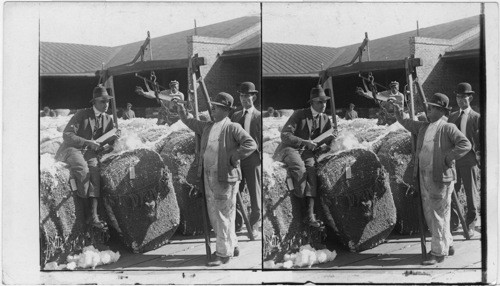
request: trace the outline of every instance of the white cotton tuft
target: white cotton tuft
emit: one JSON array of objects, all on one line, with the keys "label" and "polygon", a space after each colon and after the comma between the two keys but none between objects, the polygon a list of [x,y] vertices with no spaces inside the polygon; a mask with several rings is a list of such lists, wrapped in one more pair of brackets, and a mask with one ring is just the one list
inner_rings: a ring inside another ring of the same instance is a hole
[{"label": "white cotton tuft", "polygon": [[109,264],[111,261],[111,257],[109,253],[104,251],[100,253],[100,259],[102,264]]},{"label": "white cotton tuft", "polygon": [[66,265],[66,269],[71,270],[75,270],[77,266],[75,262],[71,262]]},{"label": "white cotton tuft", "polygon": [[284,262],[282,267],[286,269],[289,269],[293,267],[294,263],[290,260],[285,262]]},{"label": "white cotton tuft", "polygon": [[264,261],[263,267],[267,269],[271,269],[276,267],[275,262],[272,260],[266,260],[268,261]]},{"label": "white cotton tuft", "polygon": [[46,264],[45,263],[44,270],[56,270],[58,269],[58,265],[57,262],[50,262]]}]

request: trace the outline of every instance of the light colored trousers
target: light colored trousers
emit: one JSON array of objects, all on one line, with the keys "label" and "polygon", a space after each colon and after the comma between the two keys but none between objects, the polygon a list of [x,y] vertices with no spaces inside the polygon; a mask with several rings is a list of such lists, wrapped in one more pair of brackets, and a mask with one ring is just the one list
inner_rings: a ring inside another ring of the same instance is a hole
[{"label": "light colored trousers", "polygon": [[433,181],[432,170],[420,170],[420,185],[422,201],[422,205],[425,218],[432,235],[431,244],[431,254],[438,256],[447,256],[449,248],[453,243],[453,239],[450,230],[451,202],[451,196],[454,189],[453,182],[446,183]]},{"label": "light colored trousers", "polygon": [[217,167],[213,168],[205,169],[204,174],[204,180],[208,214],[213,229],[216,234],[216,255],[222,257],[233,257],[234,248],[237,246],[238,241],[235,230],[236,208],[236,198],[239,186],[239,182],[231,183],[218,181],[217,171]]}]

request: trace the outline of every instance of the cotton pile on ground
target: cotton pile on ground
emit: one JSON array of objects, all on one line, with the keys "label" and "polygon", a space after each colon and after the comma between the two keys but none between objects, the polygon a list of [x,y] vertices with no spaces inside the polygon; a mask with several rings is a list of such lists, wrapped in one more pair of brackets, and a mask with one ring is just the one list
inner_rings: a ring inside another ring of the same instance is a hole
[{"label": "cotton pile on ground", "polygon": [[77,194],[70,189],[70,173],[65,164],[54,161],[53,156],[49,154],[43,154],[40,159],[40,237],[41,241],[40,252],[41,265],[43,265],[49,262],[63,262],[70,253],[80,250],[85,246],[91,244],[100,244],[105,242],[109,236],[108,232],[97,231],[93,228],[88,227],[85,222],[84,211],[78,200]]},{"label": "cotton pile on ground", "polygon": [[285,182],[287,174],[281,163],[272,161],[268,154],[264,154],[263,163],[263,195],[264,193],[263,210],[264,258],[277,261],[281,261],[287,252],[298,250],[301,245],[310,244],[318,245],[321,241],[321,233],[316,229],[303,225],[300,203],[292,194],[288,189]]},{"label": "cotton pile on ground", "polygon": [[59,137],[45,141],[44,142],[40,144],[40,152],[41,156],[43,154],[49,153],[47,154],[55,155],[56,153],[63,141],[63,139],[62,137]]},{"label": "cotton pile on ground", "polygon": [[165,145],[161,153],[164,162],[172,172],[173,183],[176,191],[177,199],[181,211],[180,216],[180,223],[178,232],[184,235],[194,235],[203,233],[203,223],[201,211],[203,199],[197,198],[192,198],[189,194],[199,188],[199,179],[197,173],[197,166],[195,162],[195,137],[194,132],[190,132],[186,131],[180,131],[170,134],[165,141]]},{"label": "cotton pile on ground", "polygon": [[162,159],[158,153],[148,149],[136,149],[117,156],[101,167],[101,186],[109,222],[121,235],[122,242],[136,253],[140,253],[155,249],[166,244],[179,226],[179,210],[174,190],[170,171],[165,167]]},{"label": "cotton pile on ground", "polygon": [[52,262],[48,263],[44,266],[44,270],[65,270],[86,269],[90,268],[95,269],[96,266],[105,265],[109,264],[114,263],[119,260],[120,256],[120,252],[114,252],[110,250],[106,250],[100,251],[91,245],[84,248],[80,254],[73,255],[67,256],[67,264],[62,264],[58,265],[57,262]]},{"label": "cotton pile on ground", "polygon": [[299,251],[294,253],[284,255],[284,262],[280,263],[276,263],[272,260],[264,261],[264,269],[278,269],[282,268],[286,269],[295,268],[301,268],[306,267],[311,268],[313,265],[325,263],[331,261],[335,259],[337,255],[335,251],[330,251],[327,249],[323,249],[315,250],[311,245],[307,244],[300,247]]},{"label": "cotton pile on ground", "polygon": [[378,158],[373,152],[362,149],[353,149],[337,154],[326,160],[318,167],[319,196],[322,213],[321,214],[326,224],[331,228],[342,243],[352,251],[357,252],[372,248],[381,243],[390,234],[396,222],[396,210],[390,189],[389,179]]},{"label": "cotton pile on ground", "polygon": [[382,164],[388,173],[390,178],[391,191],[393,196],[395,205],[397,210],[397,222],[395,230],[401,234],[411,234],[419,232],[418,211],[418,196],[409,195],[414,193],[414,187],[413,169],[414,163],[412,153],[411,133],[405,132],[397,134],[390,134],[384,139],[384,143],[377,154]]}]

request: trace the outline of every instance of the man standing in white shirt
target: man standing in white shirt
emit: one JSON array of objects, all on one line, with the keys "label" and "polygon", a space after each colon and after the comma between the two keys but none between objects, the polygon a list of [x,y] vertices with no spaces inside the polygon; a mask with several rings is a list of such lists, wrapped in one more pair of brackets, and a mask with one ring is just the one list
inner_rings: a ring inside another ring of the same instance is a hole
[{"label": "man standing in white shirt", "polygon": [[[449,118],[448,122],[456,124],[459,129],[467,138],[471,142],[472,148],[468,154],[456,161],[457,177],[457,181],[455,185],[455,190],[459,191],[463,185],[466,195],[467,207],[465,219],[469,230],[469,236],[473,237],[475,234],[474,230],[477,217],[478,202],[477,197],[478,190],[477,183],[479,169],[480,139],[479,129],[480,119],[480,114],[471,109],[470,103],[473,99],[473,92],[470,83],[459,83],[455,92],[456,96],[456,100],[460,110],[452,113]],[[452,213],[452,230],[458,228],[458,215],[454,210]]]},{"label": "man standing in white shirt", "polygon": [[254,101],[256,100],[258,91],[255,89],[255,85],[251,82],[242,82],[238,91],[243,109],[233,114],[230,121],[239,123],[244,129],[254,140],[257,144],[257,150],[248,157],[241,161],[241,170],[243,179],[239,187],[241,192],[246,184],[250,196],[251,212],[249,220],[252,228],[253,235],[255,239],[261,239],[261,234],[259,224],[261,216],[261,144],[260,144],[262,133],[262,121],[261,112],[254,107]]}]

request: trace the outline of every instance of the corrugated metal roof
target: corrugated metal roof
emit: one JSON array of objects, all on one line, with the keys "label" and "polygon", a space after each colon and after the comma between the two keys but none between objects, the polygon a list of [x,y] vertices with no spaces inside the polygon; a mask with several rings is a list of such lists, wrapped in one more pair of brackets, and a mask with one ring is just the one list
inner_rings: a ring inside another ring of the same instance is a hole
[{"label": "corrugated metal roof", "polygon": [[[194,30],[192,29],[154,38],[151,38],[151,44],[154,60],[168,60],[183,59],[187,58],[187,37],[194,34]],[[197,36],[221,38],[230,38],[260,23],[260,16],[248,16],[222,22],[202,27],[197,27]],[[143,42],[141,41],[121,46],[120,50],[107,64],[108,67],[124,64],[129,62],[134,58]],[[150,59],[149,51],[146,51],[145,59]]]},{"label": "corrugated metal roof", "polygon": [[479,34],[477,34],[470,38],[466,41],[462,43],[461,43],[452,49],[451,51],[456,52],[460,51],[473,50],[479,50],[480,46],[480,41]]},{"label": "corrugated metal roof", "polygon": [[235,46],[230,49],[227,50],[229,51],[233,51],[250,49],[259,48],[261,47],[261,34],[260,32],[255,35],[254,36],[247,39],[245,39],[240,43],[236,44]]},{"label": "corrugated metal roof", "polygon": [[263,57],[262,72],[263,76],[283,75],[284,76],[288,74],[317,74],[322,69],[321,65],[322,63],[324,68],[328,67],[333,60],[337,49],[329,47],[323,47],[306,45],[271,43],[263,43],[262,50],[262,59]]},{"label": "corrugated metal roof", "polygon": [[[399,60],[404,58],[410,56],[409,38],[415,36],[416,36],[416,31],[411,31],[369,41],[370,60],[373,61]],[[446,23],[425,28],[419,29],[419,37],[435,38],[440,39],[451,39],[460,35],[469,30],[479,26],[479,16],[474,16]],[[350,62],[356,53],[359,46],[362,40],[363,35],[360,35],[360,43],[342,47],[342,52],[331,65],[332,67],[342,65]],[[366,60],[365,52],[362,59]]]},{"label": "corrugated metal roof", "polygon": [[95,74],[96,71],[101,69],[102,63],[108,61],[115,48],[109,47],[76,44],[45,42],[40,42],[40,75],[74,75],[74,74],[89,75]]}]

